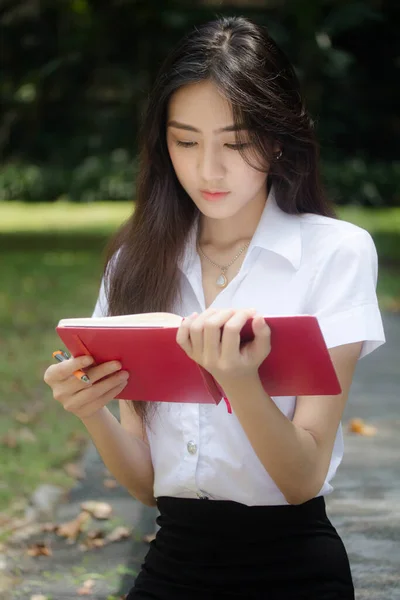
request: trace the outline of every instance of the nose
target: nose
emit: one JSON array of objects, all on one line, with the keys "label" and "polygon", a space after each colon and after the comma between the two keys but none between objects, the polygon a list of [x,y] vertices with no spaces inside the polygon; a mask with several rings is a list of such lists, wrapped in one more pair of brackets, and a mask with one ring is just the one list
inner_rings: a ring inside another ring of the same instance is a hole
[{"label": "nose", "polygon": [[226,170],[221,152],[211,147],[207,147],[200,153],[199,164],[199,171],[200,179],[208,183],[224,179]]}]

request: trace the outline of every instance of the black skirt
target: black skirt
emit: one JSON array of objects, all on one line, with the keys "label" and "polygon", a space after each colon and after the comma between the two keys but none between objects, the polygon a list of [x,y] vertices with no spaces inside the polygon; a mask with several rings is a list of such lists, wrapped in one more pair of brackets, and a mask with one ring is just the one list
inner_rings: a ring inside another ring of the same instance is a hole
[{"label": "black skirt", "polygon": [[160,528],[152,542],[134,586],[127,596],[128,600],[354,600],[354,590],[347,553],[341,539],[326,514],[324,497],[317,497],[301,505],[259,506],[248,506],[236,502],[201,499],[185,499],[170,497],[158,497],[157,504],[160,514],[156,519]]}]

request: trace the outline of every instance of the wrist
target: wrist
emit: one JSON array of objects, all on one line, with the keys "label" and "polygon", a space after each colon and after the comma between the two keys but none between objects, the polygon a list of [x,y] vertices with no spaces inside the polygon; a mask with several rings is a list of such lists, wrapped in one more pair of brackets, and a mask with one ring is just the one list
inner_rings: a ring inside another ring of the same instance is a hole
[{"label": "wrist", "polygon": [[262,384],[257,370],[256,372],[249,374],[239,376],[229,377],[224,377],[218,378],[217,382],[227,395],[229,393],[236,392],[240,389],[246,389]]},{"label": "wrist", "polygon": [[103,420],[110,412],[108,408],[105,406],[101,407],[101,408],[91,415],[83,417],[79,417],[84,426],[89,426],[94,423],[99,422],[99,420]]}]

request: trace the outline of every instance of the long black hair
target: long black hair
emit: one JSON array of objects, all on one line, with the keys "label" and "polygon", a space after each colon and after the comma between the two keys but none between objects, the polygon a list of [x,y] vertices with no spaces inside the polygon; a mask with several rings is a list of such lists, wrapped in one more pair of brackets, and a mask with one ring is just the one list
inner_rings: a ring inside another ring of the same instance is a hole
[{"label": "long black hair", "polygon": [[[168,103],[173,93],[184,85],[210,80],[231,104],[235,124],[244,126],[249,130],[253,149],[270,164],[268,184],[273,183],[277,202],[281,209],[289,213],[309,212],[334,217],[334,212],[327,200],[320,183],[318,160],[319,151],[312,121],[304,105],[297,76],[287,57],[271,38],[265,28],[246,18],[238,17],[222,17],[195,28],[183,39],[164,61],[150,94],[139,137],[139,165],[134,212],[109,242],[105,259],[104,272],[109,315],[162,311],[171,311],[179,294],[180,279],[177,264],[183,252],[188,233],[200,211],[178,181],[169,155],[166,138],[166,126]],[[134,408],[144,421],[148,408],[148,402],[135,402]],[[282,148],[281,160],[274,160],[272,149],[275,142]],[[249,157],[244,150],[242,157],[250,164]],[[118,249],[118,261],[111,261]],[[237,137],[239,144],[241,135],[238,130]],[[264,168],[258,164],[254,168]]]}]

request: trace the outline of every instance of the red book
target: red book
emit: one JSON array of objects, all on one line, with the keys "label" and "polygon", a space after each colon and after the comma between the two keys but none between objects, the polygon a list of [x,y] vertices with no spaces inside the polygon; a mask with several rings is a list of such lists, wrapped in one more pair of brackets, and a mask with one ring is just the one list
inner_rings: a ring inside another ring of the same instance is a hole
[{"label": "red book", "polygon": [[[225,394],[211,374],[187,356],[176,341],[177,330],[183,317],[169,313],[148,313],[136,315],[127,315],[111,317],[64,319],[59,322],[56,331],[74,358],[85,354],[92,355],[96,365],[113,360],[121,361],[122,368],[131,374],[126,386],[116,398],[149,401],[197,403],[219,403]],[[271,352],[259,368],[259,375],[265,390],[270,396],[333,395],[341,393],[340,385],[316,317],[309,315],[263,317],[271,329]],[[250,317],[241,332],[242,344],[254,338]]]}]

